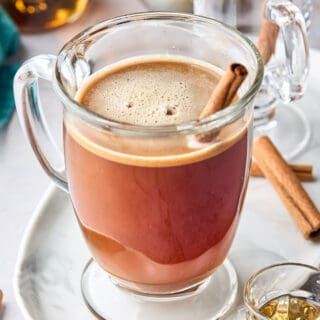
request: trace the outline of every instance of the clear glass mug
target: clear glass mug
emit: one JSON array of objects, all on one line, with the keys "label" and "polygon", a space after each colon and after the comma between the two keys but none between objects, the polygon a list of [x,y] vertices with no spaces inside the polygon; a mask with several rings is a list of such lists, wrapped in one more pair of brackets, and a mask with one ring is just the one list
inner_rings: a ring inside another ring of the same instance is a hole
[{"label": "clear glass mug", "polygon": [[[58,56],[42,55],[28,60],[17,72],[14,83],[15,98],[20,121],[38,159],[46,172],[59,187],[69,192],[80,227],[96,262],[89,261],[82,278],[82,288],[85,301],[93,312],[102,318],[122,319],[131,314],[131,319],[155,319],[155,315],[162,319],[175,319],[174,315],[188,319],[214,319],[225,313],[235,297],[236,279],[232,266],[224,262],[236,230],[247,184],[251,154],[253,101],[263,79],[263,67],[260,55],[253,44],[244,36],[230,27],[213,20],[192,15],[169,13],[142,13],[117,18],[95,25],[76,36],[62,48]],[[95,73],[118,62],[142,56],[151,58],[158,55],[191,58],[223,71],[233,62],[243,63],[250,72],[239,93],[240,99],[233,105],[207,118],[169,126],[139,126],[110,120],[90,111],[76,101],[76,95],[86,81]],[[51,81],[55,93],[64,106],[64,162],[60,162],[44,117],[44,107],[38,98],[38,79]],[[213,131],[220,132],[211,143],[195,143],[195,134]],[[146,299],[128,303],[128,296],[122,292],[131,292]],[[171,302],[170,307],[153,303],[154,299]],[[188,300],[175,301],[182,297]],[[116,286],[110,284],[109,277]]]},{"label": "clear glass mug", "polygon": [[[300,99],[305,93],[309,69],[309,49],[307,37],[307,27],[311,24],[312,1],[271,0],[267,1],[245,0],[240,1],[230,0],[194,0],[194,12],[199,15],[206,16],[230,23],[235,26],[242,32],[247,33],[249,37],[256,41],[260,29],[263,4],[266,3],[265,14],[268,19],[278,25],[280,29],[280,34],[275,54],[266,66],[264,79],[262,87],[257,97],[254,114],[256,134],[268,134],[286,158],[291,158],[298,154],[306,145],[310,137],[310,127],[301,109],[291,107],[286,107],[288,103]],[[281,104],[281,109],[277,107]]]}]

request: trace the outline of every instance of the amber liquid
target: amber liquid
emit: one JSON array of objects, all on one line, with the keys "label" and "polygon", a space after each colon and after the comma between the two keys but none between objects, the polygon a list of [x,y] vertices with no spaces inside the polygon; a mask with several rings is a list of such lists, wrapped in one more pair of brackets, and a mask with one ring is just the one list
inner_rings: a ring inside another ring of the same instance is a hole
[{"label": "amber liquid", "polygon": [[[96,260],[107,272],[144,290],[160,292],[178,290],[192,285],[205,279],[223,262],[234,237],[238,221],[248,165],[248,134],[246,128],[219,149],[210,146],[199,155],[186,142],[182,136],[176,146],[180,154],[169,161],[165,157],[170,140],[169,136],[158,157],[148,156],[149,149],[144,149],[144,156],[137,157],[126,148],[125,138],[118,137],[114,145],[123,149],[116,155],[107,147],[97,148],[95,144],[90,142],[94,133],[82,131],[66,120],[64,141],[66,165],[71,197],[83,233]],[[169,64],[163,68],[163,61],[160,67],[150,69],[150,65],[141,66],[150,73],[156,72],[157,81],[163,81],[164,85],[168,86],[164,73],[171,68],[178,69],[176,77],[192,72],[191,82],[198,71],[186,69],[182,66],[177,67]],[[124,78],[125,83],[133,83],[137,92],[138,71],[131,68]],[[104,94],[97,99],[99,106],[104,105],[103,101],[111,83],[101,90]],[[103,142],[107,143],[116,137],[106,134]],[[112,80],[118,91],[120,80],[118,76]],[[131,147],[138,150],[147,142],[141,144],[137,142]],[[87,97],[96,96],[95,91],[87,90]],[[134,71],[135,82],[126,81]],[[138,106],[137,101],[131,101],[130,110]],[[152,80],[149,74],[148,81],[141,86],[145,89]],[[122,95],[114,94],[123,97],[130,89],[126,88]],[[149,146],[158,145],[159,141],[155,140]],[[196,82],[201,83],[202,74]],[[126,71],[117,70],[120,75]],[[162,91],[159,84],[157,92]],[[147,99],[145,92],[143,100]],[[161,72],[161,79],[157,76]],[[185,92],[183,86],[181,94]],[[171,100],[170,105],[174,106]]]},{"label": "amber liquid", "polygon": [[39,31],[43,29],[49,29],[54,28],[75,20],[80,16],[86,7],[88,0],[6,0],[1,3],[7,12],[8,12],[20,29],[27,31]]},{"label": "amber liquid", "polygon": [[272,300],[266,303],[260,310],[262,314],[272,320],[320,320],[320,305],[316,305],[309,301],[303,298],[286,295],[287,296],[282,296]]}]

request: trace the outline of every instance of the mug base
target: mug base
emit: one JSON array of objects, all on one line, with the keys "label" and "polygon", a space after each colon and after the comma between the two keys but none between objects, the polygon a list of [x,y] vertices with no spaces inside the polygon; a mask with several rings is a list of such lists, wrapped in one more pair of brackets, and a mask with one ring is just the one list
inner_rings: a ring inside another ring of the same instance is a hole
[{"label": "mug base", "polygon": [[191,320],[212,320],[219,319],[227,313],[233,305],[236,299],[238,289],[238,285],[236,273],[231,263],[227,260],[209,277],[204,281],[184,291],[162,295],[148,295],[135,292],[118,285],[110,275],[100,268],[92,258],[87,264],[83,272],[81,282],[82,295],[86,304],[89,309],[98,319],[115,320],[121,320],[130,318],[132,320],[148,320],[152,319],[157,320],[174,320],[178,319]]}]

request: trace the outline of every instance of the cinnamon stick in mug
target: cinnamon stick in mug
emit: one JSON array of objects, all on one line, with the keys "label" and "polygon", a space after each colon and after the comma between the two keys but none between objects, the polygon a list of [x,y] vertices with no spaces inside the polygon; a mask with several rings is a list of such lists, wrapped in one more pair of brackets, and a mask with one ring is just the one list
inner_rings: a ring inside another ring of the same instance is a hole
[{"label": "cinnamon stick in mug", "polygon": [[[313,181],[313,172],[312,174],[313,169],[311,165],[299,164],[289,164],[289,166],[294,172],[301,181]],[[250,175],[254,177],[264,177],[264,175],[257,162],[253,161],[251,164],[250,171]]]},{"label": "cinnamon stick in mug", "polygon": [[248,73],[247,69],[243,65],[239,63],[234,63],[229,66],[227,70],[212,93],[205,107],[202,111],[199,118],[203,118],[208,116],[224,108],[232,103],[232,101],[236,95],[239,88],[245,79]]},{"label": "cinnamon stick in mug", "polygon": [[275,50],[277,38],[278,38],[279,30],[279,26],[268,20],[265,14],[266,7],[267,3],[267,1],[265,1],[263,6],[262,15],[262,23],[257,43],[257,47],[262,57],[264,64],[268,63]]},{"label": "cinnamon stick in mug", "polygon": [[[229,66],[227,70],[212,93],[206,105],[202,111],[199,117],[201,119],[206,117],[230,105],[235,97],[239,88],[245,79],[248,74],[247,70],[242,64],[238,63],[234,63]],[[200,142],[209,142],[217,135],[218,131],[209,132],[202,134],[196,134],[196,139]]]},{"label": "cinnamon stick in mug", "polygon": [[253,155],[263,173],[272,185],[293,218],[303,235],[307,239],[313,239],[320,236],[320,213],[311,199],[301,184],[297,176],[288,165],[279,152],[268,137],[264,136],[260,136],[255,140],[253,150]]},{"label": "cinnamon stick in mug", "polygon": [[0,290],[0,310],[1,310],[3,298],[3,293],[1,289]]}]

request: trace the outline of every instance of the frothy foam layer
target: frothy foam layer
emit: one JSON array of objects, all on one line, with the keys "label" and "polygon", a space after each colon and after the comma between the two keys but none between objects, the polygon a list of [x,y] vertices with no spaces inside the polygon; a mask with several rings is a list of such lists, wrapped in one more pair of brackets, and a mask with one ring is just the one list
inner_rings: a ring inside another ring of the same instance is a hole
[{"label": "frothy foam layer", "polygon": [[220,77],[214,70],[202,65],[182,60],[153,60],[142,59],[129,63],[120,65],[116,68],[109,68],[91,77],[78,95],[77,100],[91,110],[109,119],[139,125],[169,125],[197,119],[209,98]]},{"label": "frothy foam layer", "polygon": [[[116,64],[107,67],[89,77],[82,86],[75,98],[87,108],[106,117],[125,122],[154,125],[172,124],[198,118],[220,76],[221,70],[209,64],[194,59],[177,56],[143,56],[121,61]],[[82,147],[99,156],[116,162],[138,166],[157,167],[176,166],[199,161],[209,158],[226,150],[244,134],[248,125],[248,118],[241,118],[232,124],[221,129],[215,139],[214,143],[206,144],[198,143],[193,135],[165,137],[143,138],[115,135],[111,132],[95,128],[72,117],[66,117],[64,123],[66,131]],[[160,108],[165,105],[158,102],[173,97],[172,104],[166,104],[167,108],[170,106],[175,107],[173,114]],[[179,87],[179,94],[173,90],[175,86]],[[134,95],[141,99],[128,99]],[[106,102],[110,100],[118,102],[113,104]],[[188,104],[180,103],[188,100]],[[159,80],[160,84],[156,83],[155,79]],[[127,78],[129,74],[133,79]],[[146,76],[146,70],[150,71]],[[157,91],[156,95],[151,93]],[[155,86],[150,85],[151,81]],[[131,102],[130,107],[127,101]],[[161,95],[159,87],[162,91]]]}]

